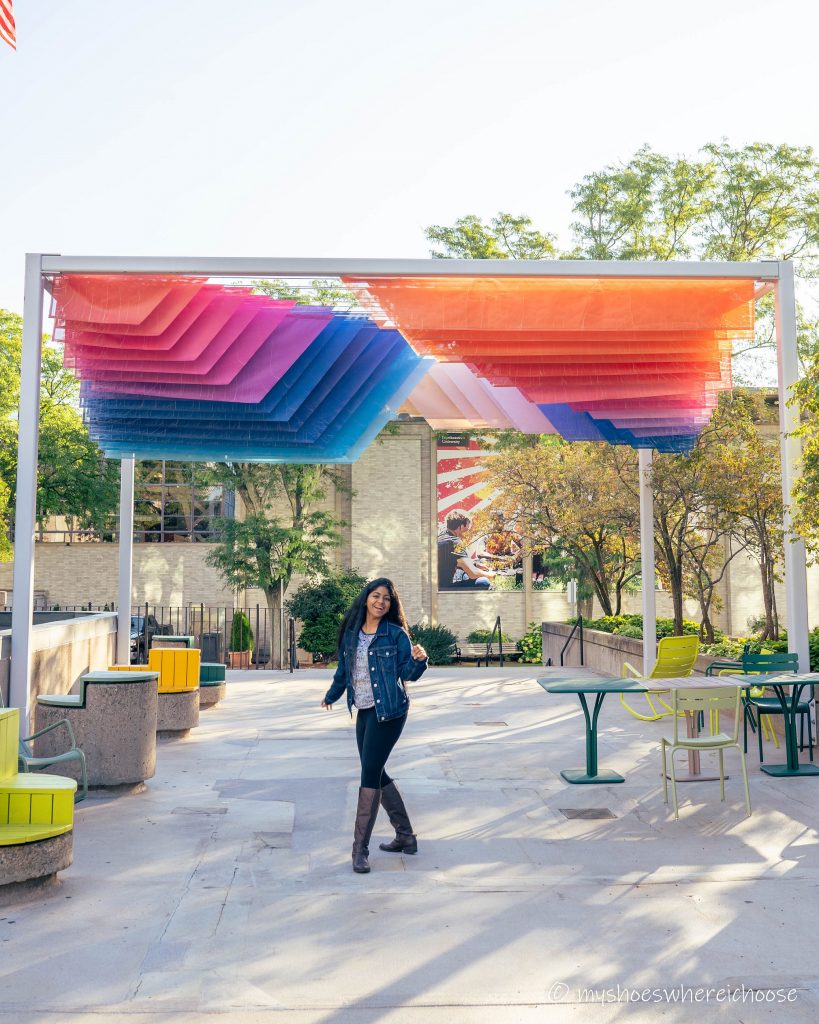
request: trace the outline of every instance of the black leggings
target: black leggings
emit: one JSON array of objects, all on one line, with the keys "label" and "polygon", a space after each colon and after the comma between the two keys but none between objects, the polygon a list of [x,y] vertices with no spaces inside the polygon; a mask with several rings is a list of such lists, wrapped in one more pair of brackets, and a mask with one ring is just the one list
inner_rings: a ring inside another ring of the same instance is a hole
[{"label": "black leggings", "polygon": [[407,715],[379,723],[374,707],[356,711],[356,737],[361,763],[361,787],[377,789],[387,786],[392,780],[385,770],[386,762],[404,727]]}]

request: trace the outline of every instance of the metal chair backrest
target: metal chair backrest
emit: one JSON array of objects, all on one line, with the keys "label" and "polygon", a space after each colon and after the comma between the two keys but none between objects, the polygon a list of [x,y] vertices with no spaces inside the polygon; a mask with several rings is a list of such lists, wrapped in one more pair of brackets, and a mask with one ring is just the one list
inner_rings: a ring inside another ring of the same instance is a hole
[{"label": "metal chair backrest", "polygon": [[798,654],[789,652],[761,653],[742,652],[742,666],[745,673],[799,672],[799,661]]},{"label": "metal chair backrest", "polygon": [[673,690],[674,728],[674,744],[680,740],[679,734],[680,724],[683,719],[682,712],[687,712],[695,715],[702,713],[705,721],[714,721],[710,712],[733,712],[733,731],[730,743],[738,743],[741,713],[740,708],[740,698],[741,686],[721,686]]},{"label": "metal chair backrest", "polygon": [[648,678],[664,678],[683,677],[691,674],[699,651],[699,638],[691,634],[679,637],[665,637],[658,642],[657,660]]},{"label": "metal chair backrest", "polygon": [[[753,654],[746,652],[742,656],[743,671],[747,674],[766,673],[799,673],[798,653],[788,652],[780,652]],[[809,701],[815,699],[815,687],[812,683],[802,694],[800,701]]]}]

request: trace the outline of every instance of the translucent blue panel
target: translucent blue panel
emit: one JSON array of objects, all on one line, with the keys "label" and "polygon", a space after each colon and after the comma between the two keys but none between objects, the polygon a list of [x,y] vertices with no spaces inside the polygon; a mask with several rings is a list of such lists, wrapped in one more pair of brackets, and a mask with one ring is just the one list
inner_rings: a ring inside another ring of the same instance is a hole
[{"label": "translucent blue panel", "polygon": [[287,423],[210,416],[206,418],[164,420],[153,418],[145,420],[136,415],[128,417],[87,410],[89,430],[102,443],[126,436],[133,441],[169,437],[182,441],[198,440],[203,436],[265,441],[271,443],[292,439],[300,443],[318,442],[332,431],[359,429],[362,423],[367,423],[377,408],[389,397],[420,360],[398,334],[394,334],[388,339],[380,338],[371,340],[364,354],[326,396],[323,392],[300,407],[304,414]]},{"label": "translucent blue panel", "polygon": [[400,406],[427,371],[433,359],[417,359],[397,389],[392,392],[387,401],[357,433],[353,431],[330,442],[321,443],[276,445],[240,442],[228,439],[222,445],[217,438],[182,443],[170,439],[143,441],[136,444],[119,439],[105,445],[106,454],[112,457],[162,458],[195,461],[243,461],[289,463],[349,463],[355,461],[383,428],[397,413]]}]

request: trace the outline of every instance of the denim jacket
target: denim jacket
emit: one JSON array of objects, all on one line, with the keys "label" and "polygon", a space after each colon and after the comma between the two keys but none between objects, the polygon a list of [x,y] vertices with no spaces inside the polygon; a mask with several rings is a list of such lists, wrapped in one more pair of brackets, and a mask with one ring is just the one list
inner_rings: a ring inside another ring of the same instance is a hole
[{"label": "denim jacket", "polygon": [[[382,618],[368,650],[368,661],[377,717],[379,721],[386,721],[406,715],[409,705],[409,698],[403,682],[417,680],[427,668],[427,662],[412,659],[410,641],[403,629]],[[334,679],[324,699],[327,704],[334,704],[346,689],[348,709],[352,715],[354,691],[352,678],[355,666],[359,632],[348,630],[345,634]]]}]

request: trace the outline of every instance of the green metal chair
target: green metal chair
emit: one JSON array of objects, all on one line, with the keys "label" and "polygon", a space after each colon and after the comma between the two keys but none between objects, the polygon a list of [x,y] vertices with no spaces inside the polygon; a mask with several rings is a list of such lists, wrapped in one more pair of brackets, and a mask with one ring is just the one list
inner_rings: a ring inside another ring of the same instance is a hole
[{"label": "green metal chair", "polygon": [[[799,673],[798,654],[789,652],[751,654],[746,652],[742,656],[742,670],[744,674]],[[799,701],[796,711],[800,718],[800,750],[804,750],[804,739],[805,723],[807,722],[810,761],[814,761],[810,702],[815,698],[815,688],[812,683],[803,693],[810,693],[805,699]],[[784,714],[778,697],[755,696],[749,689],[743,698],[746,708],[755,710],[758,717]],[[763,761],[762,732],[761,725],[757,731],[760,763]],[[747,751],[747,721],[745,731],[745,745]]]},{"label": "green metal chair", "polygon": [[[722,686],[674,690],[672,706],[674,726],[673,737],[662,737],[661,744],[662,770],[665,802],[668,803],[668,768],[667,751],[670,756],[670,771],[675,819],[679,819],[679,811],[676,786],[676,777],[673,757],[675,750],[717,750],[719,754],[720,798],[725,801],[724,750],[735,746],[740,755],[747,815],[752,815],[745,755],[738,742],[741,697],[740,688]],[[731,734],[716,731],[704,736],[680,735],[680,716],[687,712],[693,715],[699,715],[713,723],[719,722],[719,711],[733,711],[733,730]]]},{"label": "green metal chair", "polygon": [[[75,795],[75,803],[85,799],[88,793],[87,770],[84,752],[77,745],[72,726],[68,720],[62,719],[39,731],[20,739],[18,751],[18,769],[19,773],[35,772],[54,764],[77,760],[80,765],[80,784]],[[62,726],[67,730],[70,742],[69,749],[58,755],[47,757],[36,757],[29,744],[39,737]],[[0,693],[0,708],[5,706]]]},{"label": "green metal chair", "polygon": [[[20,740],[18,759],[18,768],[21,773],[35,772],[56,764],[77,760],[80,765],[80,785],[76,792],[75,803],[85,799],[88,793],[87,770],[84,752],[77,745],[72,726],[68,720],[62,719]],[[68,733],[71,747],[63,753],[46,757],[36,757],[29,744],[39,737],[60,727],[64,727]]]}]

